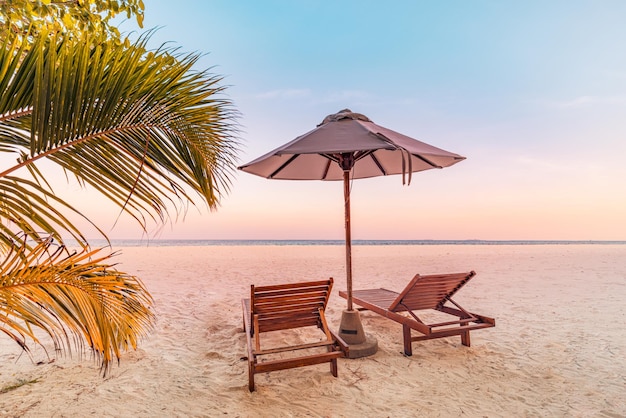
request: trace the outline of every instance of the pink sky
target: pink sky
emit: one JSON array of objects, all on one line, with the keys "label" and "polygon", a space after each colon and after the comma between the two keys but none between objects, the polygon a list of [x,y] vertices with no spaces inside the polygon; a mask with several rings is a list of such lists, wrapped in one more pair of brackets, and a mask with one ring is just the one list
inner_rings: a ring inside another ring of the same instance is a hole
[{"label": "pink sky", "polygon": [[[626,240],[626,163],[626,53],[626,2],[614,1],[447,2],[443,3],[342,1],[344,13],[329,13],[323,2],[213,2],[180,1],[174,9],[169,2],[146,1],[146,28],[161,27],[151,40],[155,46],[168,40],[183,50],[204,52],[197,69],[211,68],[225,77],[228,96],[242,113],[242,152],[239,163],[246,163],[315,127],[325,116],[345,108],[364,114],[376,123],[463,156],[468,159],[450,168],[414,174],[412,185],[403,187],[399,176],[354,181],[352,199],[353,239]],[[238,171],[231,192],[217,212],[210,213],[202,203],[159,231],[158,238],[219,239],[342,239],[344,235],[342,183],[271,181]],[[112,230],[118,212],[103,200],[72,185],[68,195],[114,238],[142,238],[141,229],[123,217]],[[121,29],[136,30],[131,21]],[[150,225],[150,233],[153,237],[159,226]]]}]

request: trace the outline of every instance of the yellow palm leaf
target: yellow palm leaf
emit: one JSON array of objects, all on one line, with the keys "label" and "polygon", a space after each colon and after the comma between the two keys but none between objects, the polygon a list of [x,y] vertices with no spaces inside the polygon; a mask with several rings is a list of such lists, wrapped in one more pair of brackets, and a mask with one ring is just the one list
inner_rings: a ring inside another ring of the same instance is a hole
[{"label": "yellow palm leaf", "polygon": [[25,245],[12,249],[0,266],[0,329],[28,351],[28,339],[41,344],[32,327],[43,329],[52,339],[56,348],[67,348],[71,345],[82,346],[85,342],[101,361],[102,371],[106,372],[113,358],[119,359],[121,352],[136,348],[138,340],[150,330],[154,321],[154,315],[151,310],[152,298],[140,279],[117,270],[108,262],[115,254],[100,255],[101,249],[70,252],[63,246],[54,246],[50,239],[30,248]]}]

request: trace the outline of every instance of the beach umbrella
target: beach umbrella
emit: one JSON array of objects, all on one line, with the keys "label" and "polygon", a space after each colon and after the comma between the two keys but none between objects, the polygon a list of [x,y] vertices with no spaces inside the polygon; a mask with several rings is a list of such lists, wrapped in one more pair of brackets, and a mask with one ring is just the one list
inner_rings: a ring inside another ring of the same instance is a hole
[{"label": "beach umbrella", "polygon": [[353,311],[352,294],[351,227],[350,222],[350,179],[402,174],[403,184],[410,184],[412,173],[430,169],[448,167],[466,158],[435,147],[376,124],[364,115],[345,109],[337,113],[327,116],[317,127],[272,151],[238,168],[243,171],[270,179],[343,181],[345,205],[345,226],[347,311]]}]

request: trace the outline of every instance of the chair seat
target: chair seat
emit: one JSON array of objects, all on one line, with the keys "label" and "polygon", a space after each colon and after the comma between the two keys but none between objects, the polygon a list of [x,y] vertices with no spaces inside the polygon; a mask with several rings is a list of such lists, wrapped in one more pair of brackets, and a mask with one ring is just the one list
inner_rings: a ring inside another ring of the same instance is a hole
[{"label": "chair seat", "polygon": [[[322,281],[306,282],[266,286],[251,286],[251,298],[242,300],[244,329],[246,333],[248,349],[249,391],[255,391],[254,374],[269,372],[329,362],[332,375],[337,377],[337,359],[347,355],[348,345],[329,329],[324,313],[332,287],[333,278]],[[321,331],[321,340],[299,344],[276,347],[265,347],[261,340],[261,334],[269,332],[283,331],[312,326]],[[264,356],[275,355],[283,353],[292,353],[289,357],[276,359],[260,358]],[[295,355],[302,350],[307,350],[306,354]],[[315,353],[310,351],[320,351]]]},{"label": "chair seat", "polygon": [[[360,306],[359,310],[369,310],[401,324],[403,328],[404,351],[407,356],[412,355],[412,342],[451,336],[460,335],[463,346],[470,346],[470,331],[491,327],[495,327],[495,319],[469,312],[452,300],[452,296],[477,274],[473,271],[466,273],[460,273],[429,275],[416,275],[401,292],[397,292],[381,288],[377,289],[353,290],[352,295],[353,303]],[[433,310],[441,312],[454,319],[433,323],[427,323],[418,316],[420,311]],[[341,297],[347,298],[347,292],[339,291]],[[417,336],[410,335],[412,330],[422,334]]]}]

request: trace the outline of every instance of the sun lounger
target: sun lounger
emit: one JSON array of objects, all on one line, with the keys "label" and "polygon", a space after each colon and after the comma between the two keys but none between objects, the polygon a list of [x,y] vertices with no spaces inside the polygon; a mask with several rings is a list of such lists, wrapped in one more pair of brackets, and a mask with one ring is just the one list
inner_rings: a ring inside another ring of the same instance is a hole
[{"label": "sun lounger", "polygon": [[[347,353],[348,345],[329,330],[324,313],[332,288],[333,278],[328,280],[269,286],[251,286],[251,298],[242,300],[244,328],[247,336],[249,377],[249,389],[252,393],[255,389],[254,374],[330,362],[331,373],[337,378],[337,359]],[[323,333],[321,341],[280,347],[262,348],[261,335],[266,332],[288,330],[303,327],[318,327]],[[279,358],[283,352],[293,354],[297,352],[304,354],[297,356],[286,358]],[[264,360],[259,359],[264,356]]]},{"label": "sun lounger", "polygon": [[[457,303],[452,300],[452,296],[472,278],[477,274],[472,271],[467,273],[427,275],[422,276],[418,274],[413,278],[401,293],[383,289],[353,290],[353,303],[363,308],[359,310],[370,310],[403,325],[403,333],[404,351],[407,356],[412,356],[412,342],[437,338],[460,335],[463,346],[470,346],[470,331],[495,326],[495,319],[468,312]],[[427,323],[418,317],[417,311],[434,310],[445,313],[446,319],[450,316],[454,319],[435,323]],[[410,335],[413,329],[422,335],[414,336]],[[341,297],[347,298],[346,292],[339,291]]]}]

